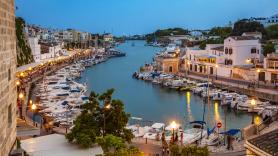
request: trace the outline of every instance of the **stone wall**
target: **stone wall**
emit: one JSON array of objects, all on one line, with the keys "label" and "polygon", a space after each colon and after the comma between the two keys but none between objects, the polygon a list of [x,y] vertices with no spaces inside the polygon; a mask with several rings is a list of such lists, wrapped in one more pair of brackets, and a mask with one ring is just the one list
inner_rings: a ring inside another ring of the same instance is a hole
[{"label": "stone wall", "polygon": [[16,138],[16,111],[17,109],[16,104],[17,90],[16,92],[15,78],[16,66],[17,62],[16,57],[16,46],[15,23],[15,12],[14,7],[15,5],[14,0],[0,0],[0,156],[7,156],[12,148],[15,142]]}]

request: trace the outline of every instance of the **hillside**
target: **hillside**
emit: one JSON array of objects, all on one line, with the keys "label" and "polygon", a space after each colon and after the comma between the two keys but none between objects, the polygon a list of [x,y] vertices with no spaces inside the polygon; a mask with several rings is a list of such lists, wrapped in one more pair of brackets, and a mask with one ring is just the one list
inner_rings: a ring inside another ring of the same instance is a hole
[{"label": "hillside", "polygon": [[28,43],[24,29],[25,23],[25,22],[22,18],[18,17],[16,19],[16,28],[17,46],[17,66],[20,66],[34,62],[33,55],[32,57],[31,49]]}]

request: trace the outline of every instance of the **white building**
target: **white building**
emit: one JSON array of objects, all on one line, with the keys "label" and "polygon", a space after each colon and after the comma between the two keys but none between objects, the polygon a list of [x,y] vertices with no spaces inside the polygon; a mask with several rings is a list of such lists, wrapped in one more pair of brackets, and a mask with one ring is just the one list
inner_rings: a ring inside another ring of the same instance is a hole
[{"label": "white building", "polygon": [[[208,74],[216,76],[229,77],[233,77],[237,75],[242,75],[232,71],[236,68],[249,66],[250,67],[254,66],[252,63],[256,64],[262,61],[261,49],[261,45],[258,39],[248,36],[232,36],[225,39],[223,44],[207,44],[205,50],[196,49],[192,48],[187,48],[186,54],[183,58],[185,61],[185,70],[198,73]],[[244,76],[239,78],[245,78]],[[240,70],[235,70],[238,71]],[[250,76],[245,76],[248,77]]]},{"label": "white building", "polygon": [[226,38],[224,41],[224,57],[225,59],[224,64],[227,65],[237,66],[246,65],[250,65],[250,63],[258,63],[263,60],[262,59],[261,44],[259,41],[259,39],[254,38],[256,37],[248,36],[233,36]]},{"label": "white building", "polygon": [[267,27],[271,25],[278,24],[278,14],[276,14],[270,17],[268,17],[264,18],[266,17],[254,18],[250,18],[249,21],[255,21],[261,23],[263,25],[265,26],[263,27]]},{"label": "white building", "polygon": [[41,58],[41,47],[38,43],[38,38],[36,37],[29,37],[28,39],[29,43],[32,53],[33,57],[35,61],[36,62],[40,62]]}]

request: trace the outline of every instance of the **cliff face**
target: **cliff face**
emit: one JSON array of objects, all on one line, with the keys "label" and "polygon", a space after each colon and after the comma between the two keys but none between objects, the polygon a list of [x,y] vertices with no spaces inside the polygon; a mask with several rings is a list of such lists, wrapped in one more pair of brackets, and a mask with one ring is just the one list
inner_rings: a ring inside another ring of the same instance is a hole
[{"label": "cliff face", "polygon": [[16,48],[17,52],[17,66],[20,66],[34,62],[33,55],[32,57],[31,49],[28,42],[24,29],[25,25],[25,21],[22,18],[18,17],[16,19],[16,28],[17,46]]}]

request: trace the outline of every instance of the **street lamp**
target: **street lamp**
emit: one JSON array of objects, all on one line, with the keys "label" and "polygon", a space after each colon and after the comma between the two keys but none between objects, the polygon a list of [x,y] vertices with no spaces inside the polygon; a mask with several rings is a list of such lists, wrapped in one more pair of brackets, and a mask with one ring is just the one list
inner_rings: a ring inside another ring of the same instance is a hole
[{"label": "street lamp", "polygon": [[37,107],[35,104],[32,104],[31,107],[33,114],[32,113],[33,120],[33,124],[35,127],[35,118],[34,113],[35,115],[35,111]]},{"label": "street lamp", "polygon": [[[253,98],[251,101],[251,107],[253,111],[256,104],[256,102]],[[254,113],[252,111],[252,124],[254,124]]]},{"label": "street lamp", "polygon": [[17,87],[18,86],[20,85],[20,81],[18,79],[16,82]]},{"label": "street lamp", "polygon": [[23,99],[24,95],[23,93],[19,93],[19,98],[22,99]]},{"label": "street lamp", "polygon": [[189,75],[189,69],[190,63],[191,62],[187,61],[187,75]]},{"label": "street lamp", "polygon": [[105,114],[105,110],[109,110],[111,107],[111,105],[109,104],[107,105],[105,105],[104,108],[103,117],[104,121],[103,130],[103,137],[105,133],[106,123],[106,119],[110,114],[106,117]]},{"label": "street lamp", "polygon": [[259,87],[259,79],[260,69],[257,69],[256,71],[258,74],[258,81],[257,79],[258,83],[258,89]]},{"label": "street lamp", "polygon": [[172,139],[173,143],[175,139],[175,133],[174,135],[175,130],[177,127],[177,125],[175,121],[172,121],[171,125],[170,125],[172,129],[172,135],[173,141]]},{"label": "street lamp", "polygon": [[215,68],[216,66],[216,81],[217,79],[217,74],[218,64],[216,64]]}]

